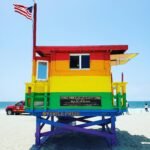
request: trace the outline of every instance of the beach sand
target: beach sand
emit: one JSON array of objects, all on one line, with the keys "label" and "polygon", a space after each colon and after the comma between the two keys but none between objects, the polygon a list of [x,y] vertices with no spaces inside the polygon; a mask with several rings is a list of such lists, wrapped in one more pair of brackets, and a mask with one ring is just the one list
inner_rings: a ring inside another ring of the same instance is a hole
[{"label": "beach sand", "polygon": [[[48,139],[48,140],[41,148],[41,150],[110,150],[108,149],[117,150],[149,150],[150,148],[150,112],[144,112],[144,110],[140,109],[129,109],[130,114],[128,115],[125,113],[124,115],[117,117],[116,126],[117,135],[118,141],[118,145],[111,148],[108,146],[105,139],[95,136],[82,134],[80,133],[73,133],[69,134],[61,135]],[[4,111],[0,110],[0,150],[30,150],[34,149],[33,144],[34,146],[35,138],[35,117],[26,115],[11,116],[7,116]]]}]

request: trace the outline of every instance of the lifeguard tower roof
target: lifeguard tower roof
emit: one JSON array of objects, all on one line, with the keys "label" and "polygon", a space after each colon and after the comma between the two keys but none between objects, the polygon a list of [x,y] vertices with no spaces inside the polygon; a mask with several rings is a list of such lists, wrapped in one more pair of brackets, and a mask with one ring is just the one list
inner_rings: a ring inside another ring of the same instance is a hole
[{"label": "lifeguard tower roof", "polygon": [[94,51],[95,52],[102,51],[106,52],[104,51],[110,52],[110,54],[122,54],[128,49],[128,45],[95,45],[97,46],[93,45],[95,46],[37,46],[36,45],[35,50],[38,54],[43,56],[46,55],[50,54],[52,52],[88,52],[92,51],[90,52]]},{"label": "lifeguard tower roof", "polygon": [[[35,46],[34,48],[34,52],[39,55],[43,57],[45,57],[51,55],[51,53],[63,53],[68,52],[72,53],[93,52],[105,52],[110,53],[111,66],[120,65],[121,65],[126,63],[137,55],[137,53],[124,54],[128,49],[128,45],[93,45],[89,46],[85,45],[87,46]],[[61,59],[63,59],[62,56],[61,54]]]}]

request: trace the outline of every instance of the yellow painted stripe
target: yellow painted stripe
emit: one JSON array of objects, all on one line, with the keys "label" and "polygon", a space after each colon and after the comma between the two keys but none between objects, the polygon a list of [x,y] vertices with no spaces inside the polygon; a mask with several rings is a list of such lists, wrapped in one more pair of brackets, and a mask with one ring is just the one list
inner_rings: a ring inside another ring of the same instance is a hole
[{"label": "yellow painted stripe", "polygon": [[65,76],[54,76],[50,78],[49,77],[49,81],[43,81],[32,83],[28,83],[26,87],[26,93],[28,93],[28,87],[31,87],[31,91],[34,92],[40,93],[47,92],[110,92],[112,91],[111,86],[111,77],[109,76],[100,76],[102,77],[94,76]]},{"label": "yellow painted stripe", "polygon": [[109,76],[105,77],[91,76],[69,76],[65,77],[63,76],[59,77],[55,76],[56,77],[51,77],[51,79],[50,86],[51,84],[50,92],[111,92],[111,80]]},{"label": "yellow painted stripe", "polygon": [[46,81],[38,81],[40,82],[36,82],[26,83],[26,93],[29,93],[29,90],[31,93],[35,93],[33,92],[38,93],[45,93],[50,92],[50,84]]},{"label": "yellow painted stripe", "polygon": [[112,87],[114,90],[115,88],[117,93],[121,93],[125,94],[126,92],[126,90],[127,82],[114,82],[112,85]]}]

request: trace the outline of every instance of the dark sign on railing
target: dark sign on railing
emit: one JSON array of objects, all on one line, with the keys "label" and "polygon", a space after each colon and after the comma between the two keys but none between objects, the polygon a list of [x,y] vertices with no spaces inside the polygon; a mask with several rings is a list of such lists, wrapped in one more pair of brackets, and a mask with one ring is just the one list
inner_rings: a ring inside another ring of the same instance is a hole
[{"label": "dark sign on railing", "polygon": [[82,96],[61,96],[60,99],[60,105],[63,106],[101,106],[101,97],[96,96],[98,97]]}]

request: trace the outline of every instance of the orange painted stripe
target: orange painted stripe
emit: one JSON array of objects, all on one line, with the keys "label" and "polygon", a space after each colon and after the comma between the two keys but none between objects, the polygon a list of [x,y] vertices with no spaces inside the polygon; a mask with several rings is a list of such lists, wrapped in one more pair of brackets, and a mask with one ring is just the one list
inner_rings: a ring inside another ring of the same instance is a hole
[{"label": "orange painted stripe", "polygon": [[[106,76],[110,75],[110,61],[98,60],[91,60],[90,67],[90,69],[84,70],[71,70],[69,67],[69,61],[65,60],[67,61],[62,61],[58,60],[60,61],[53,61],[49,62],[49,76],[48,74],[49,78],[51,76]],[[36,70],[37,72],[36,63],[34,60],[33,63],[33,72],[32,76],[36,76]]]},{"label": "orange painted stripe", "polygon": [[51,64],[51,69],[50,76],[101,76],[110,75],[110,61],[96,60],[91,60],[90,67],[90,69],[82,70],[71,70],[69,67],[69,61],[52,61]]}]

